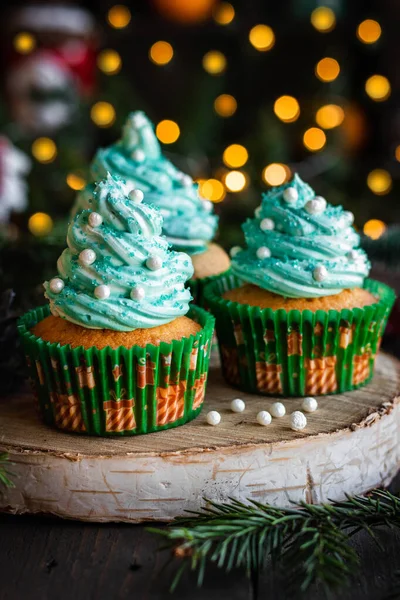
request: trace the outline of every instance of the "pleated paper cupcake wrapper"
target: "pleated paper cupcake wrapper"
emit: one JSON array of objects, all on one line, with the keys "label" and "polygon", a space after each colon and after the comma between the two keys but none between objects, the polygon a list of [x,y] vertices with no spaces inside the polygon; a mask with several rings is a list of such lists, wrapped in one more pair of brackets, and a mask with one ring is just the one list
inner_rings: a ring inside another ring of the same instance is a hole
[{"label": "pleated paper cupcake wrapper", "polygon": [[[211,276],[200,278],[195,278],[188,280],[187,285],[190,289],[193,299],[193,303],[203,308],[207,308],[204,302],[204,290],[207,284],[214,280],[216,276]],[[222,276],[227,275],[228,271],[227,271],[219,275]]]},{"label": "pleated paper cupcake wrapper", "polygon": [[349,310],[311,311],[261,309],[226,300],[221,297],[225,292],[242,284],[233,274],[216,277],[204,290],[205,303],[216,318],[216,327],[223,373],[228,383],[247,392],[277,396],[300,396],[334,394],[355,389],[369,382],[373,375],[374,364],[388,316],[395,300],[395,292],[384,284],[367,279],[364,287],[379,298],[379,302],[371,306]]},{"label": "pleated paper cupcake wrapper", "polygon": [[88,349],[46,342],[32,334],[30,330],[35,324],[49,315],[49,307],[42,307],[29,312],[20,319],[19,328],[28,365],[31,382],[40,415],[45,423],[66,431],[101,436],[117,435],[124,436],[143,434],[167,429],[181,425],[195,418],[200,412],[204,400],[214,324],[214,319],[208,312],[193,306],[188,315],[202,326],[202,330],[193,336],[169,343],[162,342],[159,346],[106,348],[100,350],[95,347]]}]

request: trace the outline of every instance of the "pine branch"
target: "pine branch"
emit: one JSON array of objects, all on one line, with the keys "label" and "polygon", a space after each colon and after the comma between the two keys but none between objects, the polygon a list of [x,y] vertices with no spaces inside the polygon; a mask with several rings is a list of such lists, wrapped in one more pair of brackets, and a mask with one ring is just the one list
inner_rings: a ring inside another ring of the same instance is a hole
[{"label": "pine branch", "polygon": [[0,493],[1,491],[1,487],[6,487],[11,488],[15,487],[14,482],[13,484],[12,480],[8,477],[13,474],[8,469],[8,453],[0,453]]},{"label": "pine branch", "polygon": [[162,529],[148,529],[166,538],[166,547],[182,561],[170,588],[175,589],[183,573],[187,568],[197,573],[197,584],[202,585],[207,562],[211,562],[228,572],[235,568],[243,568],[248,577],[263,570],[269,560],[285,574],[285,581],[291,588],[295,587],[303,592],[307,591],[311,585],[318,582],[327,590],[340,588],[347,584],[358,567],[360,558],[349,544],[350,537],[363,529],[376,540],[373,529],[382,525],[400,527],[400,498],[388,492],[379,490],[369,497],[348,497],[346,501],[319,505],[301,503],[290,508],[279,508],[253,501],[245,504],[233,499],[229,503],[219,504],[206,500],[207,506],[198,512],[191,512],[191,516],[176,519],[169,527]]}]

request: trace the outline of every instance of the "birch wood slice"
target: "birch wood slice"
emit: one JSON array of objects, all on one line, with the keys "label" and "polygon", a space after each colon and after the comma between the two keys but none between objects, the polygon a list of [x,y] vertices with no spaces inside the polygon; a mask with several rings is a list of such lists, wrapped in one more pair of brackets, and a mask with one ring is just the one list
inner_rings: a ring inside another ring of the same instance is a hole
[{"label": "birch wood slice", "polygon": [[[96,438],[63,433],[45,426],[37,419],[30,394],[14,398],[0,404],[0,449],[9,452],[16,487],[0,495],[0,510],[16,513],[50,513],[61,517],[91,521],[117,521],[136,522],[153,520],[166,521],[183,514],[186,509],[196,510],[204,503],[203,496],[220,502],[233,497],[242,500],[251,499],[283,506],[300,499],[315,503],[343,499],[346,494],[362,494],[377,486],[386,486],[398,471],[400,459],[400,362],[382,353],[378,358],[374,380],[367,387],[346,394],[320,397],[318,411],[308,415],[308,427],[300,433],[290,430],[289,414],[301,407],[301,399],[285,399],[287,415],[266,427],[256,424],[256,415],[259,410],[268,409],[275,399],[241,393],[225,384],[216,364],[211,368],[205,406],[197,420],[176,429],[130,438]],[[215,428],[206,424],[206,412],[213,408],[222,414],[221,424]],[[228,407],[236,396],[246,401],[246,412],[235,415]]]}]

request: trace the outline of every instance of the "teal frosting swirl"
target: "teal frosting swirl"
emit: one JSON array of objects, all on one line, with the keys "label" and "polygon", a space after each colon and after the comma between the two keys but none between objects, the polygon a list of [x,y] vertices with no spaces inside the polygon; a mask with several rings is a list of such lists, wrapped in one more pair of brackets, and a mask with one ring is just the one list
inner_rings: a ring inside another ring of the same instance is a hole
[{"label": "teal frosting swirl", "polygon": [[[232,271],[243,280],[280,295],[290,297],[310,298],[337,294],[348,288],[362,287],[364,279],[368,274],[370,266],[366,254],[359,246],[360,238],[352,226],[354,215],[340,207],[327,204],[323,198],[316,196],[312,188],[295,175],[292,181],[284,185],[273,188],[263,196],[261,206],[256,210],[254,219],[248,219],[243,226],[247,248],[236,252],[232,260]],[[314,211],[310,201],[314,201],[319,207]],[[285,201],[285,196],[291,198],[291,202]]]},{"label": "teal frosting swirl", "polygon": [[[213,211],[212,203],[201,199],[198,193],[198,188],[189,175],[185,175],[172,165],[162,154],[153,126],[143,112],[138,111],[130,114],[123,129],[121,140],[109,147],[98,151],[91,166],[91,172],[94,182],[106,176],[108,172],[119,176],[145,193],[145,202],[156,205],[160,210],[163,217],[163,232],[172,246],[177,250],[183,250],[193,254],[205,251],[208,243],[214,236],[217,228],[217,218]],[[78,195],[77,208],[85,207],[85,193]]]},{"label": "teal frosting swirl", "polygon": [[[129,331],[138,328],[150,328],[167,323],[187,313],[191,297],[184,285],[193,273],[192,261],[187,254],[171,251],[167,239],[162,235],[162,216],[156,207],[132,199],[128,196],[129,188],[125,183],[109,175],[92,189],[92,194],[87,198],[89,208],[78,212],[69,227],[67,237],[68,248],[63,251],[57,263],[58,273],[64,285],[60,293],[54,292],[54,279],[44,284],[46,297],[50,300],[51,312],[72,322],[88,328],[104,328],[121,331]],[[79,253],[87,249],[95,251],[95,261],[86,265]],[[108,299],[97,299],[95,289],[102,285],[107,286]],[[146,264],[150,257],[159,262],[159,268],[152,270]],[[101,224],[90,225],[92,212]],[[139,299],[132,299],[131,292],[139,289]]]}]

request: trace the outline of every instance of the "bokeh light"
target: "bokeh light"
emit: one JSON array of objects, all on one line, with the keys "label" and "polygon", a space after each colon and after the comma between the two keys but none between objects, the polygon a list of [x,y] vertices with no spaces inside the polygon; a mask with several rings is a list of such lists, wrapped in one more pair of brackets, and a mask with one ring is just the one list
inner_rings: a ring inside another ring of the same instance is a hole
[{"label": "bokeh light", "polygon": [[117,29],[121,29],[126,27],[130,23],[131,17],[131,13],[128,7],[124,5],[115,5],[109,9],[107,17],[108,23],[113,27]]},{"label": "bokeh light", "polygon": [[85,187],[86,183],[85,179],[79,175],[78,175],[74,173],[69,173],[66,178],[66,182],[68,186],[72,189],[76,191],[80,191],[81,190]]},{"label": "bokeh light", "polygon": [[50,163],[56,158],[57,154],[57,147],[55,143],[52,139],[45,137],[41,137],[36,139],[33,143],[31,148],[32,154],[37,161],[45,164]]},{"label": "bokeh light", "polygon": [[166,144],[170,144],[176,142],[180,135],[180,129],[177,123],[171,120],[164,120],[159,122],[156,128],[156,133],[157,137],[162,143]]},{"label": "bokeh light", "polygon": [[367,184],[370,189],[374,194],[379,195],[383,195],[387,194],[390,190],[392,186],[392,178],[389,172],[384,169],[375,169],[369,173],[367,179]]},{"label": "bokeh light", "polygon": [[316,29],[320,32],[325,33],[332,31],[334,29],[336,22],[336,18],[335,14],[331,8],[324,6],[320,6],[313,10],[311,14],[311,23],[315,29]]},{"label": "bokeh light", "polygon": [[227,118],[232,116],[236,112],[237,108],[237,102],[235,98],[231,95],[227,94],[222,94],[216,98],[214,102],[214,109],[217,114],[222,117]]},{"label": "bokeh light", "polygon": [[357,29],[357,36],[360,41],[366,44],[371,44],[376,42],[380,37],[382,32],[380,24],[376,21],[371,19],[367,19],[360,23]]},{"label": "bokeh light", "polygon": [[395,149],[395,157],[398,162],[400,162],[400,145],[398,145]]},{"label": "bokeh light", "polygon": [[315,69],[316,76],[323,82],[330,82],[335,80],[338,76],[340,72],[340,66],[337,60],[329,57],[325,57],[318,62]]},{"label": "bokeh light", "polygon": [[206,180],[199,181],[199,193],[202,198],[209,200],[213,202],[221,202],[225,198],[226,194],[225,189],[223,185],[219,180],[215,179],[210,179]]},{"label": "bokeh light", "polygon": [[108,75],[112,75],[117,74],[120,70],[122,65],[122,61],[120,56],[118,52],[111,49],[107,49],[100,52],[98,56],[97,63],[99,69]]},{"label": "bokeh light", "polygon": [[387,229],[387,225],[383,221],[376,219],[371,219],[364,224],[363,230],[364,234],[371,238],[375,240],[380,238]]},{"label": "bokeh light", "polygon": [[28,54],[32,52],[36,46],[36,41],[33,35],[29,33],[25,32],[20,32],[14,37],[13,44],[16,51],[21,54]]},{"label": "bokeh light", "polygon": [[219,51],[212,50],[207,53],[203,56],[202,64],[204,69],[211,75],[217,75],[222,73],[226,68],[227,62],[224,54]]},{"label": "bokeh light", "polygon": [[156,41],[151,47],[149,53],[149,57],[152,62],[157,65],[162,66],[168,64],[172,60],[174,52],[171,44],[165,41]]},{"label": "bokeh light", "polygon": [[247,183],[247,179],[245,174],[240,171],[234,170],[227,173],[224,178],[224,182],[227,189],[232,192],[240,192],[246,187]]},{"label": "bokeh light", "polygon": [[52,231],[53,227],[53,221],[51,217],[47,214],[42,212],[37,212],[30,217],[28,221],[28,228],[32,234],[39,237],[48,235]]},{"label": "bokeh light", "polygon": [[326,140],[326,136],[324,132],[320,129],[316,127],[311,127],[304,133],[303,140],[304,146],[310,151],[316,151],[321,150],[325,146]]},{"label": "bokeh light", "polygon": [[91,111],[91,118],[96,125],[104,128],[109,127],[115,122],[116,114],[113,105],[108,102],[103,101],[99,101],[92,106]]},{"label": "bokeh light", "polygon": [[226,166],[233,168],[241,167],[247,162],[248,158],[248,153],[247,149],[243,146],[239,144],[232,144],[225,149],[223,153],[223,161]]},{"label": "bokeh light", "polygon": [[262,24],[258,24],[251,29],[249,34],[249,38],[250,42],[257,50],[262,52],[270,50],[274,46],[275,40],[275,36],[273,30],[269,26]]},{"label": "bokeh light", "polygon": [[263,179],[268,185],[272,186],[276,186],[281,185],[289,180],[291,172],[288,166],[284,164],[278,163],[271,163],[264,168],[262,174]]},{"label": "bokeh light", "polygon": [[389,97],[391,92],[391,88],[390,84],[388,80],[385,76],[375,74],[369,78],[366,82],[365,87],[366,92],[370,98],[377,102],[384,101]]},{"label": "bokeh light", "polygon": [[235,16],[235,11],[233,6],[228,2],[219,2],[214,9],[213,13],[213,17],[216,22],[221,25],[226,25],[230,24],[233,20]]},{"label": "bokeh light", "polygon": [[298,101],[293,96],[285,95],[280,97],[275,101],[274,106],[274,112],[278,118],[284,122],[288,123],[293,122],[297,120],[300,114],[300,107]]},{"label": "bokeh light", "polygon": [[331,129],[341,125],[343,121],[345,116],[343,108],[337,105],[333,104],[328,104],[330,105],[325,105],[319,108],[316,114],[316,121],[319,126],[325,129]]}]

